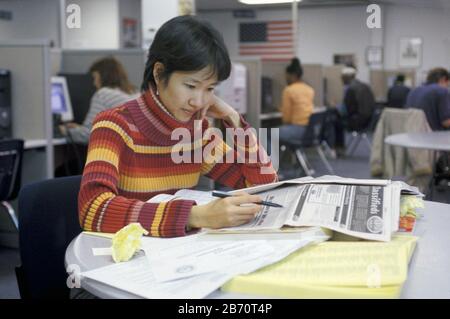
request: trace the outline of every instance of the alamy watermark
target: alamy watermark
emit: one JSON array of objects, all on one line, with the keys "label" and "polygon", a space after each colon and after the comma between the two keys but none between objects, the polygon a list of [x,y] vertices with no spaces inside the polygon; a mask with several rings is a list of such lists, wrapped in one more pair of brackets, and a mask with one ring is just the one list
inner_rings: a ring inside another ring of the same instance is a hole
[{"label": "alamy watermark", "polygon": [[[277,171],[279,159],[279,128],[260,128],[258,134],[254,128],[226,128],[226,138],[224,139],[221,129],[211,127],[203,132],[199,129],[194,130],[194,136],[192,136],[191,131],[186,128],[177,128],[171,132],[171,140],[178,142],[171,148],[171,158],[174,164],[189,163],[207,164],[226,163],[269,164],[272,160],[272,166],[262,166],[261,169],[261,174],[269,174],[273,173],[272,167]],[[195,120],[194,127],[201,127],[201,120]],[[269,157],[265,150],[269,142],[271,152]],[[230,151],[222,142],[225,142],[234,151]],[[270,142],[269,140],[269,129],[270,130]]]},{"label": "alamy watermark", "polygon": [[81,27],[81,8],[79,5],[75,4],[69,4],[66,8],[66,13],[68,14],[66,18],[66,24],[67,28],[72,29],[80,29]]},{"label": "alamy watermark", "polygon": [[367,6],[366,11],[366,12],[371,14],[367,17],[366,24],[369,29],[378,29],[382,28],[381,15],[381,8],[379,5],[375,4],[371,4]]}]

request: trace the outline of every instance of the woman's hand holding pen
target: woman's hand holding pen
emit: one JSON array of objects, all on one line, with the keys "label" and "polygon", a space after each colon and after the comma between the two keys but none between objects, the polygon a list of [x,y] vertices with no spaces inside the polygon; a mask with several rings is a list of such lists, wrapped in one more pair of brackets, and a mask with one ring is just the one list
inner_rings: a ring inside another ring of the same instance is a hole
[{"label": "woman's hand holding pen", "polygon": [[[255,205],[262,201],[261,197],[257,195],[250,195],[243,192],[239,192],[229,197],[216,200],[204,205],[193,206],[189,217],[188,224],[190,227],[197,228],[212,228],[214,229],[228,227],[232,227],[247,223],[252,220],[261,209],[261,205]],[[256,204],[253,205],[240,206],[244,204]]]}]

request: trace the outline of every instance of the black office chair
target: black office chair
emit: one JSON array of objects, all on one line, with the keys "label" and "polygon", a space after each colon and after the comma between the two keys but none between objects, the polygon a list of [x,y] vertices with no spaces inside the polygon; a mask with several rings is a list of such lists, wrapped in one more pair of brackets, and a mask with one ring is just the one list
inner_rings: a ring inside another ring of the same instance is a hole
[{"label": "black office chair", "polygon": [[381,115],[383,109],[382,105],[378,105],[374,110],[368,122],[364,127],[356,129],[350,129],[351,135],[351,139],[348,152],[345,154],[348,156],[352,156],[358,146],[363,139],[371,151],[372,145],[368,135],[369,134],[374,132],[376,125]]},{"label": "black office chair", "polygon": [[71,241],[82,231],[78,219],[77,199],[81,181],[81,176],[72,176],[68,177],[58,178],[35,183],[26,186],[19,192],[19,219],[20,229],[19,234],[21,265],[15,269],[20,293],[22,299],[68,299],[70,291],[66,284],[67,276],[64,263],[65,251]]},{"label": "black office chair", "polygon": [[7,202],[16,198],[20,188],[21,180],[22,162],[24,147],[24,141],[19,139],[9,139],[0,141],[0,214],[5,214],[1,211],[5,211],[8,215],[15,228],[18,229],[19,225],[13,207]]},{"label": "black office chair", "polygon": [[295,153],[298,162],[302,168],[306,175],[311,176],[315,173],[308,161],[304,150],[311,148],[315,149],[330,174],[334,174],[334,170],[328,161],[321,147],[322,143],[322,139],[321,137],[323,130],[323,126],[325,122],[326,118],[326,111],[313,113],[310,117],[308,125],[303,135],[297,140],[293,140],[288,143],[284,145]]}]

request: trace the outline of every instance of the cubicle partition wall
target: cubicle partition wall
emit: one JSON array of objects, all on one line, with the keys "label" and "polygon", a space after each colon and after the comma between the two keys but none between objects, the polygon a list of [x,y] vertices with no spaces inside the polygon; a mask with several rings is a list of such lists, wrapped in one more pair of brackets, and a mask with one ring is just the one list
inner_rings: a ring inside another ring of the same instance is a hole
[{"label": "cubicle partition wall", "polygon": [[324,82],[323,84],[324,76],[324,72],[322,64],[303,64],[303,72],[304,70],[303,80],[311,86],[315,90],[314,105],[316,107],[322,107],[324,104]]},{"label": "cubicle partition wall", "polygon": [[51,72],[50,49],[48,40],[33,40],[31,41],[16,41],[0,42],[0,68],[11,70],[12,92],[12,137],[26,140],[41,140],[41,149],[24,156],[22,178],[23,184],[35,181],[53,177],[53,155],[52,134],[52,121],[50,105],[50,82]]},{"label": "cubicle partition wall", "polygon": [[389,88],[393,83],[396,76],[400,73],[404,74],[406,79],[405,83],[407,86],[414,87],[416,84],[416,72],[413,70],[370,70],[370,84],[374,92],[375,98],[378,102],[387,102],[387,95]]},{"label": "cubicle partition wall", "polygon": [[287,62],[273,61],[267,62],[269,61],[262,61],[262,76],[266,77],[271,79],[272,85],[273,108],[278,110],[281,104],[282,93],[287,84],[286,80],[285,69],[288,64]]},{"label": "cubicle partition wall", "polygon": [[[287,85],[285,77],[285,69],[289,62],[262,61],[259,57],[237,57],[232,59],[235,62],[239,62],[246,66],[247,70],[247,99],[248,103],[246,115],[247,121],[256,129],[263,127],[271,127],[274,119],[280,119],[282,115],[278,112],[268,113],[263,113],[262,106],[262,77],[270,78],[272,83],[273,107],[274,110],[279,109],[281,101],[282,91]],[[315,91],[315,95],[314,102],[315,106],[323,106],[324,92],[324,86],[323,81],[324,75],[323,66],[319,64],[303,64],[304,74],[304,79],[308,84],[312,86]],[[270,123],[267,121],[273,121]]]},{"label": "cubicle partition wall", "polygon": [[328,106],[335,106],[341,103],[343,99],[343,95],[344,87],[342,82],[341,77],[342,70],[344,66],[342,65],[333,65],[331,66],[325,66],[324,69],[324,104]]},{"label": "cubicle partition wall", "polygon": [[50,55],[51,75],[53,76],[57,76],[61,69],[62,65],[62,50],[58,48],[54,48],[50,49]]},{"label": "cubicle partition wall", "polygon": [[121,50],[62,50],[62,60],[60,73],[87,73],[91,65],[98,59],[108,56],[113,56],[122,63],[132,84],[136,86],[136,88],[140,88],[143,76],[147,52],[142,49],[125,49]]},{"label": "cubicle partition wall", "polygon": [[243,64],[247,69],[247,110],[245,116],[250,125],[256,129],[260,128],[261,101],[261,79],[262,75],[261,64],[261,60],[258,58],[252,58],[240,57],[238,58],[233,58],[232,61]]}]

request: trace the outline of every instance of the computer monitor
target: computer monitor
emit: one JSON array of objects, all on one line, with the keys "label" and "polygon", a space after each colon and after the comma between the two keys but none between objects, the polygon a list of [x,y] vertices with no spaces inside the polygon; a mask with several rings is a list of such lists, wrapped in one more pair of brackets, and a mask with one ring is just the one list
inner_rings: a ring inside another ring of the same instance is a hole
[{"label": "computer monitor", "polygon": [[67,84],[73,111],[74,121],[79,124],[82,124],[89,110],[92,97],[96,91],[91,74],[87,73],[59,73],[58,76],[63,76],[66,80]]},{"label": "computer monitor", "polygon": [[67,86],[66,78],[62,77],[51,77],[51,106],[53,114],[60,114],[62,122],[70,122],[74,120],[71,102]]}]

